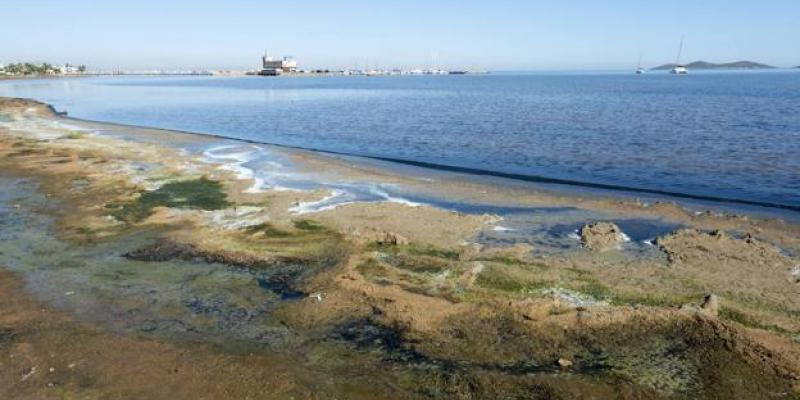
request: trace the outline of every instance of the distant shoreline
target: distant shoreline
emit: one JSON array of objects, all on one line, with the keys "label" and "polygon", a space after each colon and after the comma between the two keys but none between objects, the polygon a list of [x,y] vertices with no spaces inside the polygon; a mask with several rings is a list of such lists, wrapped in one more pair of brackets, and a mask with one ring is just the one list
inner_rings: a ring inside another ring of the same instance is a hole
[{"label": "distant shoreline", "polygon": [[[277,76],[265,76],[250,74],[235,74],[231,73],[211,74],[160,74],[132,73],[130,74],[93,74],[71,75],[55,75],[0,76],[0,81],[51,80],[57,80],[110,77],[129,78],[191,77],[240,78],[244,77],[257,78],[298,78],[331,77],[374,78],[378,76],[331,74],[288,74]],[[566,75],[583,74],[628,74],[630,69],[610,69],[606,70],[526,70],[492,71],[488,74],[466,74],[466,76],[485,76],[489,75],[500,76],[527,75],[555,75],[562,74]],[[800,66],[795,67],[749,68],[726,68],[706,69],[688,68],[691,70],[701,72],[794,72],[800,71]],[[461,75],[379,75],[385,77],[409,77],[432,76],[463,76]],[[661,72],[666,72],[666,69],[657,69],[653,68],[648,71]]]}]

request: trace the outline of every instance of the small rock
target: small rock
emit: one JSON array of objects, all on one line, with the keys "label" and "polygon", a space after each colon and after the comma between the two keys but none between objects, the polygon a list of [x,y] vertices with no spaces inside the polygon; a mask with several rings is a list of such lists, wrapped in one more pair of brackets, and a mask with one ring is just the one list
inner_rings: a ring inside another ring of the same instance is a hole
[{"label": "small rock", "polygon": [[584,225],[581,229],[580,233],[582,245],[589,249],[597,251],[605,251],[617,248],[625,240],[625,236],[617,225],[609,222],[599,222],[597,223]]},{"label": "small rock", "polygon": [[362,243],[369,243],[373,242],[382,245],[388,245],[392,246],[397,245],[409,245],[409,240],[401,235],[393,232],[383,231],[372,228],[362,228],[360,229],[356,229],[351,232],[351,237],[355,240]]},{"label": "small rock", "polygon": [[708,294],[710,295],[705,296],[703,303],[701,305],[701,309],[707,313],[715,316],[718,315],[719,309],[719,300],[717,296],[713,294]]},{"label": "small rock", "polygon": [[564,368],[568,368],[572,366],[573,364],[574,363],[570,360],[563,358],[559,358],[557,362],[560,367]]},{"label": "small rock", "polygon": [[377,241],[379,244],[392,245],[408,245],[409,243],[408,239],[398,234],[391,232],[385,232],[382,238]]}]

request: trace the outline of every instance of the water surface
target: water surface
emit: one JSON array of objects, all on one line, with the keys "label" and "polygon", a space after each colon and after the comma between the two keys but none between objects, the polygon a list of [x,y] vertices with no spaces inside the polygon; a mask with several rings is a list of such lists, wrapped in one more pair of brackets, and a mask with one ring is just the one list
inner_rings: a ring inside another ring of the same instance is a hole
[{"label": "water surface", "polygon": [[73,117],[217,134],[230,137],[307,148],[465,168],[516,176],[561,180],[702,197],[711,197],[800,209],[800,73],[784,71],[759,72],[696,73],[679,77],[663,74],[500,74],[468,76],[275,78],[256,77],[230,78],[199,77],[119,78],[0,82],[0,95],[31,97],[53,104]]}]

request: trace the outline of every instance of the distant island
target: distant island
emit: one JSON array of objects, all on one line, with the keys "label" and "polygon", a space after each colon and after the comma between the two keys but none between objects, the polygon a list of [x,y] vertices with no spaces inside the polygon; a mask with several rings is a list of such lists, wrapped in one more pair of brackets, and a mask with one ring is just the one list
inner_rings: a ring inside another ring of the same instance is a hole
[{"label": "distant island", "polygon": [[[750,61],[740,61],[725,63],[714,63],[703,61],[697,61],[683,65],[690,70],[719,70],[742,69],[772,69],[777,67]],[[677,65],[671,63],[652,68],[652,70],[670,70]]]}]

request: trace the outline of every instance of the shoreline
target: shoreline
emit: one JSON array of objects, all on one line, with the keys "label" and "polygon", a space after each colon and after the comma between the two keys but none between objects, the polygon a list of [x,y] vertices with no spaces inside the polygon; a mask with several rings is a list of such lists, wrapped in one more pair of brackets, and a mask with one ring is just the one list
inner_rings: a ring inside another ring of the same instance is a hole
[{"label": "shoreline", "polygon": [[[227,354],[252,353],[260,357],[252,372],[257,375],[289,360],[286,379],[303,387],[287,386],[279,395],[335,393],[344,398],[475,398],[530,393],[531,388],[567,398],[608,398],[623,391],[639,398],[770,397],[777,392],[800,394],[800,224],[741,215],[692,212],[674,203],[644,202],[617,196],[589,196],[551,192],[525,182],[516,183],[418,167],[383,168],[383,162],[189,133],[64,118],[40,102],[0,98],[0,215],[0,264],[25,280],[25,294],[99,330],[160,343],[182,343],[184,353],[237,370],[247,361]],[[38,397],[50,390],[38,377],[4,384]],[[68,394],[82,395],[81,376],[67,372],[59,378]],[[24,336],[11,336],[8,350],[24,359]],[[57,327],[48,335],[68,342],[71,329]],[[241,393],[254,393],[260,382],[241,382]],[[115,389],[91,383],[101,393]],[[186,378],[197,379],[201,371],[191,371]]]},{"label": "shoreline", "polygon": [[[362,154],[351,153],[308,147],[287,145],[251,139],[237,138],[211,133],[171,129],[149,126],[102,121],[97,121],[69,116],[67,110],[58,113],[69,120],[87,123],[100,123],[132,128],[158,130],[168,133],[173,132],[252,144],[265,145],[283,149],[307,151],[322,155],[352,157],[358,159],[378,161],[444,172],[449,172],[477,177],[501,178],[516,181],[557,186],[561,185],[581,189],[596,189],[609,192],[607,195],[595,194],[604,197],[624,196],[628,197],[640,195],[655,196],[661,200],[678,202],[685,201],[707,202],[712,208],[715,204],[721,207],[732,207],[735,211],[737,206],[748,206],[762,208],[768,213],[772,211],[791,211],[790,219],[800,219],[800,209],[800,205],[795,205],[752,200],[704,195],[628,186],[548,177],[544,176],[482,169],[430,162]],[[746,209],[741,211],[747,213]]]}]

